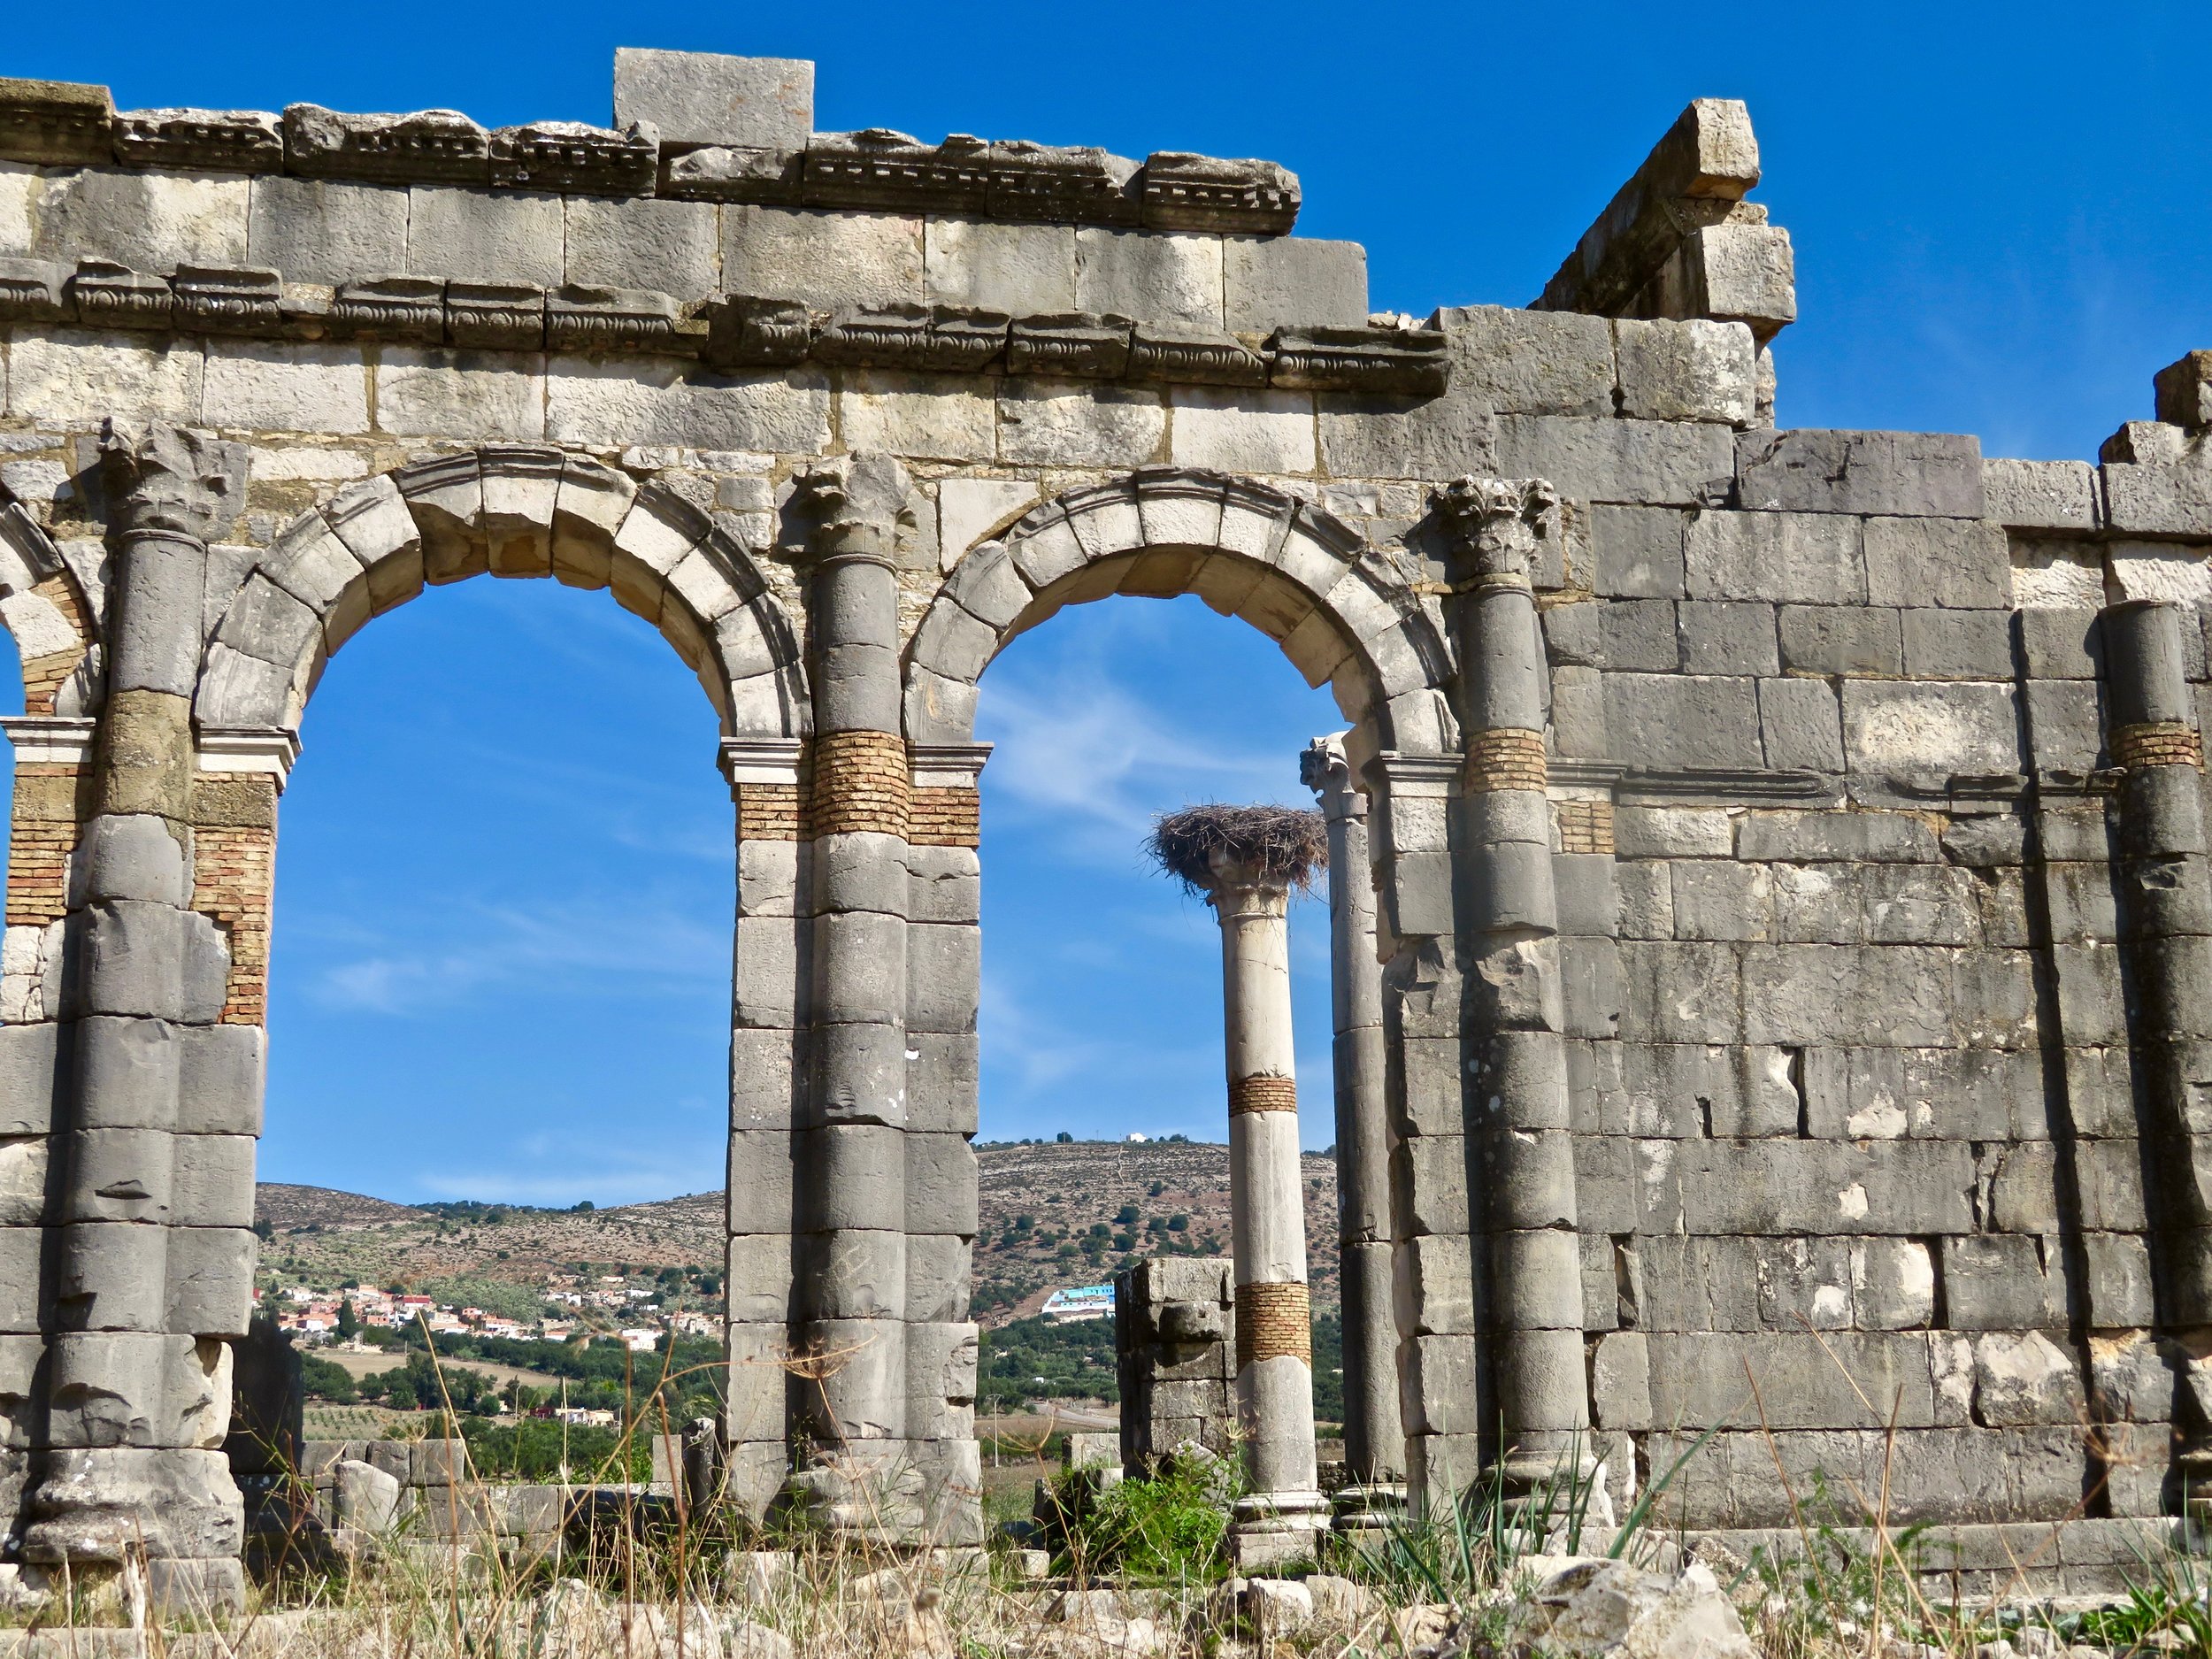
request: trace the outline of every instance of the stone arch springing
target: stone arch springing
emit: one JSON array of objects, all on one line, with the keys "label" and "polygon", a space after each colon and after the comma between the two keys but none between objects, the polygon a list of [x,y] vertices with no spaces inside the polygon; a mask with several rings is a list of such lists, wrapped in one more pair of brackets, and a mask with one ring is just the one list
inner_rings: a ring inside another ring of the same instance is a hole
[{"label": "stone arch springing", "polygon": [[1440,626],[1406,582],[1372,557],[1359,534],[1333,515],[1283,490],[1226,473],[1161,467],[1064,495],[1029,511],[1000,536],[965,551],[917,630],[908,651],[904,716],[909,742],[922,745],[971,742],[979,680],[1010,640],[1068,605],[1118,593],[1165,599],[1194,593],[1217,611],[1243,618],[1275,640],[1310,686],[1328,685],[1367,754],[1450,755],[1457,745],[1456,724],[1444,688],[1452,671]]},{"label": "stone arch springing", "polygon": [[52,539],[20,503],[0,492],[0,623],[15,641],[21,662],[27,715],[88,718],[96,707],[100,664],[97,603],[88,599],[84,584]]},{"label": "stone arch springing", "polygon": [[327,659],[365,623],[433,587],[481,574],[555,578],[572,587],[608,588],[624,607],[654,623],[697,675],[719,715],[725,737],[800,738],[811,720],[804,670],[795,633],[747,550],[691,504],[658,485],[638,486],[615,468],[549,447],[496,445],[414,464],[349,488],[291,522],[250,569],[210,635],[194,706],[201,730],[296,726]]}]

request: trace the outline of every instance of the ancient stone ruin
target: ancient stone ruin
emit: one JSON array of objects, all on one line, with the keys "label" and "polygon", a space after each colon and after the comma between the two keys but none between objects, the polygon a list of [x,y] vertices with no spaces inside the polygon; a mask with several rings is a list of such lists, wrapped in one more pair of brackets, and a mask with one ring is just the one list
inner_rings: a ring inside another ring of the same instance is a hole
[{"label": "ancient stone ruin", "polygon": [[[727,1493],[900,1544],[979,1541],[969,1253],[976,1223],[978,682],[1005,641],[1073,602],[1192,593],[1273,637],[1348,726],[1309,760],[1332,826],[1352,1474],[1423,1505],[1495,1477],[1511,1494],[1586,1467],[1617,1509],[1709,1432],[1670,1487],[1667,1514],[1692,1532],[1780,1528],[1809,1481],[1890,1483],[1893,1516],[1952,1525],[1960,1561],[2000,1556],[2002,1522],[2064,1522],[2045,1577],[2093,1586],[2212,1474],[2211,908],[2200,759],[2212,528],[2212,354],[2174,364],[2095,465],[1985,459],[1971,436],[1774,428],[1774,337],[1794,316],[1789,238],[1746,198],[1760,170],[1742,105],[1691,104],[1532,304],[1371,317],[1359,247],[1295,237],[1297,179],[1269,162],[811,129],[809,65],[624,52],[609,129],[553,121],[488,132],[461,114],[113,111],[103,88],[0,81],[1,611],[25,661],[0,1010],[0,1389],[9,1552],[87,1573],[142,1548],[157,1593],[236,1594],[242,1508],[221,1449],[248,1317],[276,810],[304,707],[331,653],[427,586],[487,573],[596,588],[659,627],[718,710],[740,845],[732,1021]],[[1223,1285],[1151,1286],[1215,1396],[1254,1342]]]}]

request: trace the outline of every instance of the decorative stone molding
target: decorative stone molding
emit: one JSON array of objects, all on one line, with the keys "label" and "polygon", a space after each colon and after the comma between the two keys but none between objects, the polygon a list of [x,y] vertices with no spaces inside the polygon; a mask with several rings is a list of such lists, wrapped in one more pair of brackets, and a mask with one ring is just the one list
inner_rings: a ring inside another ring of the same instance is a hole
[{"label": "decorative stone molding", "polygon": [[1447,334],[1432,326],[1278,329],[1265,338],[1084,312],[1025,316],[917,302],[816,313],[796,300],[734,294],[690,303],[658,291],[570,283],[549,290],[528,283],[445,281],[409,276],[365,275],[329,290],[287,288],[276,270],[182,267],[166,277],[88,256],[75,265],[0,257],[0,323],[56,323],[251,338],[374,341],[489,349],[609,353],[697,358],[723,373],[815,364],[944,373],[996,373],[1159,383],[1258,386],[1435,397],[1448,389],[1451,370]]},{"label": "decorative stone molding", "polygon": [[260,774],[273,779],[280,794],[300,753],[298,732],[281,727],[260,728],[202,729],[197,734],[197,765],[202,773]]},{"label": "decorative stone molding", "polygon": [[509,189],[783,204],[1270,236],[1289,234],[1302,204],[1298,177],[1275,163],[1161,151],[1140,164],[1093,147],[1066,147],[953,134],[933,145],[887,128],[811,134],[803,150],[749,149],[671,141],[642,120],[618,130],[566,121],[538,121],[490,131],[457,111],[433,110],[396,114],[344,113],[304,102],[272,112],[167,109],[115,113],[106,87],[0,79],[0,158],[35,164],[267,172],[400,184],[461,184]]},{"label": "decorative stone molding", "polygon": [[0,718],[0,733],[11,743],[18,764],[81,766],[88,759],[96,736],[97,722],[94,718],[28,715]]},{"label": "decorative stone molding", "polygon": [[908,838],[911,845],[974,848],[979,846],[979,774],[992,750],[989,743],[909,745],[909,765],[912,780]]}]

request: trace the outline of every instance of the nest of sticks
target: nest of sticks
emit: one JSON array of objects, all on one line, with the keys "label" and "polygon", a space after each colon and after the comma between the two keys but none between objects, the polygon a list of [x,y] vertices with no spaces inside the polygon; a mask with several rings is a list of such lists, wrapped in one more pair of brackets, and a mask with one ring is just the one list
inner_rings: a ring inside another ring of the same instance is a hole
[{"label": "nest of sticks", "polygon": [[1145,849],[1153,860],[1194,895],[1208,892],[1216,885],[1216,857],[1303,893],[1328,864],[1325,824],[1319,811],[1274,805],[1233,806],[1210,803],[1157,816]]}]

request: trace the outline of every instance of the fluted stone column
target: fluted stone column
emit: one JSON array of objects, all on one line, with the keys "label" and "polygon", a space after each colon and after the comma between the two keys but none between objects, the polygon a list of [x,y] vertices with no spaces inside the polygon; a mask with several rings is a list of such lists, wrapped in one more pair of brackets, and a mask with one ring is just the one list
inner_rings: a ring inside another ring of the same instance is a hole
[{"label": "fluted stone column", "polygon": [[1328,829],[1336,1146],[1347,1466],[1353,1484],[1336,1498],[1339,1526],[1356,1526],[1402,1502],[1405,1456],[1396,1370],[1398,1339],[1393,1306],[1386,1059],[1365,795],[1355,787],[1341,734],[1315,739],[1302,757],[1302,780],[1316,791]]},{"label": "fluted stone column", "polygon": [[1259,858],[1240,859],[1216,848],[1205,870],[1185,872],[1216,910],[1222,933],[1234,1267],[1236,1394],[1249,1491],[1236,1505],[1231,1547],[1240,1566],[1278,1563],[1310,1555],[1327,1509],[1318,1486],[1311,1379],[1310,1317],[1288,961],[1287,877]]},{"label": "fluted stone column", "polygon": [[[76,964],[63,1002],[75,1061],[53,1154],[60,1166],[51,1185],[56,1263],[41,1467],[28,1506],[24,1558],[96,1572],[144,1555],[154,1596],[183,1606],[234,1603],[242,1595],[242,1502],[221,1450],[230,1409],[230,1349],[223,1339],[245,1332],[254,1257],[250,1222],[251,1138],[180,1133],[180,1097],[224,1010],[228,956],[212,922],[193,910],[191,697],[199,661],[208,539],[236,514],[243,491],[242,449],[159,424],[142,432],[111,426],[103,440],[113,551],[109,603],[107,687],[93,759],[91,812],[72,867]],[[242,1181],[249,1213],[233,1220]]]},{"label": "fluted stone column", "polygon": [[902,1541],[920,1527],[921,1485],[906,1459],[907,960],[909,777],[902,726],[894,546],[897,518],[911,484],[890,457],[864,453],[821,465],[799,480],[799,505],[812,517],[810,620],[815,700],[809,806],[812,914],[803,954],[811,1029],[806,1111],[793,1136],[795,1356],[799,1364],[793,1425],[802,1446],[787,1494],[817,1518],[842,1532]]},{"label": "fluted stone column", "polygon": [[1466,895],[1462,932],[1471,963],[1462,1018],[1469,1080],[1471,1163],[1481,1174],[1471,1194],[1479,1313],[1495,1386],[1498,1440],[1490,1452],[1510,1494],[1524,1494],[1560,1471],[1563,1459],[1590,1463],[1575,1177],[1570,1127],[1544,728],[1546,670],[1537,630],[1531,577],[1540,534],[1556,530],[1556,495],[1543,481],[1461,479],[1440,494],[1440,512],[1460,542],[1451,612],[1460,653],[1465,757],[1461,808]]},{"label": "fluted stone column", "polygon": [[[2144,1166],[2151,1174],[2154,1278],[2158,1320],[2168,1333],[2212,1326],[2212,1131],[2197,1103],[2204,1079],[2212,1075],[2212,864],[2203,797],[2203,744],[2185,665],[2183,629],[2195,627],[2194,611],[2181,604],[2134,601],[2106,610],[2101,620],[2109,691],[2107,751],[2125,774],[2119,803],[2117,875],[2133,995],[2132,1049],[2143,1110]],[[2193,1513],[2212,1511],[2212,1402],[2198,1367],[2187,1371],[2190,1396],[2177,1421],[2183,1439],[2175,1461]]]}]

